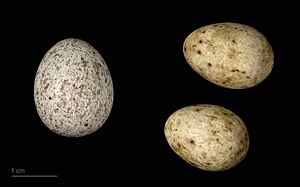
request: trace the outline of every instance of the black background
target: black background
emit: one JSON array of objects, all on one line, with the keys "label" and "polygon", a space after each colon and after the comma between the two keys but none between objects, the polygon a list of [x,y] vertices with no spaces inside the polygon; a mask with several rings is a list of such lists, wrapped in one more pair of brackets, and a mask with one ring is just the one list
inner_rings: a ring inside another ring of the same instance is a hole
[{"label": "black background", "polygon": [[[286,175],[295,164],[291,163],[296,156],[295,149],[296,137],[292,135],[297,124],[294,122],[296,110],[289,108],[297,103],[297,65],[294,56],[296,38],[291,36],[296,33],[294,25],[296,15],[291,6],[273,5],[264,6],[254,3],[228,4],[180,3],[165,4],[157,3],[106,3],[80,4],[73,4],[50,3],[31,6],[20,5],[7,7],[9,13],[2,13],[4,58],[2,71],[4,90],[3,102],[5,103],[4,126],[10,128],[4,132],[7,159],[6,164],[6,176],[11,183],[55,183],[64,184],[80,182],[102,184],[149,184],[208,184],[212,185],[223,184],[238,185],[240,180],[249,183],[288,181],[293,178],[292,173],[286,179]],[[57,135],[48,129],[41,121],[36,111],[33,96],[33,89],[35,74],[41,60],[46,53],[56,42],[69,37],[82,39],[94,46],[106,61],[112,76],[114,87],[114,105],[108,120],[98,131],[88,136],[79,138],[68,138]],[[192,31],[202,26],[219,22],[236,22],[246,24],[257,29],[266,36],[273,48],[275,59],[274,67],[267,79],[257,86],[243,90],[235,90],[219,87],[205,80],[192,70],[185,60],[182,51],[182,46],[185,39]],[[246,158],[236,167],[224,172],[208,172],[200,170],[186,163],[173,152],[166,141],[163,130],[165,122],[169,116],[178,109],[189,105],[202,103],[220,105],[231,110],[240,116],[247,126],[250,137],[250,147]],[[24,168],[27,174],[58,174],[58,179],[10,179],[11,168]]]}]

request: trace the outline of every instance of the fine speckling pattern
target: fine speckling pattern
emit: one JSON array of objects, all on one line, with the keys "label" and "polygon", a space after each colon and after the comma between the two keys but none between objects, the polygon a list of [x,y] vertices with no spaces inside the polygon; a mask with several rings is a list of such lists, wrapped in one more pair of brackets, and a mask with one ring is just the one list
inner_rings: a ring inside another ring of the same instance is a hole
[{"label": "fine speckling pattern", "polygon": [[245,125],[239,117],[228,109],[214,105],[201,104],[199,105],[190,106],[180,109],[175,112],[167,119],[164,130],[167,141],[171,148],[183,159],[190,164],[198,168],[209,171],[218,171],[227,170],[233,167],[241,161],[245,156],[248,150],[249,144],[249,136]]},{"label": "fine speckling pattern", "polygon": [[232,23],[218,23],[202,27],[196,30],[189,35],[184,42],[183,51],[186,60],[192,68],[195,71],[205,79],[215,84],[226,88],[237,89],[243,89],[255,86],[264,80],[270,73],[272,69],[274,61],[274,56],[271,46],[265,37],[255,29],[244,24]]},{"label": "fine speckling pattern", "polygon": [[45,55],[40,64],[36,74],[34,86],[34,98],[37,111],[42,121],[47,127],[58,134],[69,137],[79,137],[87,135],[94,132],[104,124],[110,113],[113,103],[113,84],[109,70],[105,62],[96,49],[86,42],[78,39],[70,38],[61,41],[54,45]]}]

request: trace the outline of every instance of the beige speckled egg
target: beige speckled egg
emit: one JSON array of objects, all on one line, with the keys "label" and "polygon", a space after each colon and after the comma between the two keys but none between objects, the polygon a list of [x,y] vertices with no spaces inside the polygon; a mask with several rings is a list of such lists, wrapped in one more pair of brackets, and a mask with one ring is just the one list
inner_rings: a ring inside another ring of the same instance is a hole
[{"label": "beige speckled egg", "polygon": [[197,105],[185,107],[175,112],[167,119],[164,130],[166,138],[168,143],[178,156],[179,155],[183,160],[196,167],[208,171],[218,171],[227,170],[238,164],[245,156],[248,150],[249,144],[249,136],[245,125],[241,119],[235,114],[229,110],[219,106],[202,104],[201,105]]},{"label": "beige speckled egg", "polygon": [[34,84],[34,98],[37,111],[44,124],[51,130],[60,135],[70,137],[79,137],[87,135],[96,131],[104,124],[110,113],[113,103],[113,84],[109,69],[101,56],[96,49],[86,42],[78,39],[70,38],[56,43],[45,55],[40,64],[37,71]]},{"label": "beige speckled egg", "polygon": [[272,49],[266,38],[259,32],[253,28],[243,24],[233,23],[218,23],[202,27],[196,30],[189,35],[184,42],[183,49],[184,56],[191,67],[200,75],[207,80],[217,85],[228,88],[235,89],[242,89],[252,87],[260,83],[268,76],[272,69],[274,61],[274,57]]}]

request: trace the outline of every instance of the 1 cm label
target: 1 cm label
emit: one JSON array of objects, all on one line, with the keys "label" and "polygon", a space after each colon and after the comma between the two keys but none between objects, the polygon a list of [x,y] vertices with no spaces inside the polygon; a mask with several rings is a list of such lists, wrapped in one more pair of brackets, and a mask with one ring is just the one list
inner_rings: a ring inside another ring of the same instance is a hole
[{"label": "1 cm label", "polygon": [[12,168],[11,171],[12,174],[25,174],[26,172],[27,171],[23,168]]}]

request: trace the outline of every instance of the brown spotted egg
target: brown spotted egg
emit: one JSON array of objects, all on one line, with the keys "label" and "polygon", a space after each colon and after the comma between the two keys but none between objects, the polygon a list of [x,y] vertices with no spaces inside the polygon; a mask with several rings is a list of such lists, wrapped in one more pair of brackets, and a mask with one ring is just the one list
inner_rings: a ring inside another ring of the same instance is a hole
[{"label": "brown spotted egg", "polygon": [[208,171],[218,171],[227,170],[235,166],[242,161],[248,151],[249,143],[249,138],[247,128],[241,119],[233,112],[225,108],[214,105],[201,104],[199,105],[190,106],[179,109],[175,112],[167,119],[164,130],[167,141],[170,146],[175,152],[178,155],[184,160],[195,167]]},{"label": "brown spotted egg", "polygon": [[38,68],[35,79],[34,86],[34,99],[37,111],[44,124],[51,130],[60,135],[70,137],[81,137],[92,133],[99,129],[106,121],[111,111],[113,103],[113,85],[110,72],[105,62],[97,50],[88,43],[82,40],[73,38],[68,38],[57,43],[45,54]]},{"label": "brown spotted egg", "polygon": [[274,56],[271,46],[265,37],[265,36],[252,27],[243,24],[233,23],[218,23],[216,24],[206,25],[196,30],[189,35],[184,42],[183,51],[186,60],[193,70],[207,80],[215,84],[226,88],[237,89],[243,89],[255,86],[263,81],[270,73],[272,69],[274,61]]}]

